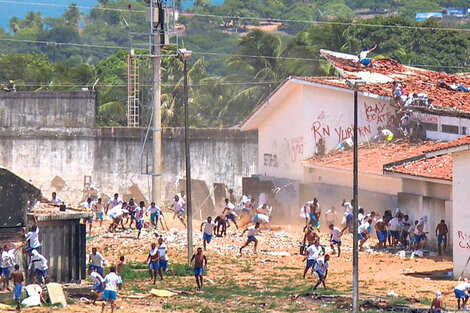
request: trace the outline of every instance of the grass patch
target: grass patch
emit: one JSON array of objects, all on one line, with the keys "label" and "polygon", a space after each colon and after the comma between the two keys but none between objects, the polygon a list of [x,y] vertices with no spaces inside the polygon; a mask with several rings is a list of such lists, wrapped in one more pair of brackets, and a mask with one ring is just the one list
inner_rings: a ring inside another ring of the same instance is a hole
[{"label": "grass patch", "polygon": [[[177,263],[173,263],[170,267],[173,271],[173,276],[179,277],[194,276],[194,271],[186,264]],[[205,268],[204,271],[204,275],[205,277],[207,271]]]},{"label": "grass patch", "polygon": [[296,267],[292,267],[285,266],[281,267],[275,267],[272,269],[283,270],[299,270],[302,268]]},{"label": "grass patch", "polygon": [[390,304],[396,306],[410,304],[410,301],[408,299],[400,297],[390,297],[390,296],[386,298],[389,298],[390,300]]},{"label": "grass patch", "polygon": [[131,282],[140,279],[145,279],[149,277],[148,271],[144,270],[149,268],[147,263],[139,262],[128,262],[130,263],[123,264],[120,274],[121,277],[124,283]]},{"label": "grass patch", "polygon": [[240,271],[244,273],[250,273],[254,271],[253,266],[252,268],[252,264],[247,262],[241,269]]},{"label": "grass patch", "polygon": [[422,298],[421,300],[420,298],[420,302],[422,305],[429,306],[430,306],[432,302],[433,301],[427,298]]}]

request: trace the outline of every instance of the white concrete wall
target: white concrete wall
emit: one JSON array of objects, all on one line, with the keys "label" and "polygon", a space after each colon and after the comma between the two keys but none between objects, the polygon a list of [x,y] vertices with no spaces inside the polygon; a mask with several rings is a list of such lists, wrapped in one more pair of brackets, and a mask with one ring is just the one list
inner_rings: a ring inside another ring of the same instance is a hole
[{"label": "white concrete wall", "polygon": [[[354,100],[353,91],[344,89],[312,86],[306,85],[304,88],[302,103],[304,110],[304,131],[305,153],[307,157],[313,156],[316,142],[321,138],[325,138],[327,151],[333,149],[342,141],[353,136],[353,128]],[[359,92],[358,99],[358,131],[359,141],[362,142],[374,137],[377,133],[377,127],[386,125],[389,118],[394,112],[389,100],[382,100],[363,96]]]},{"label": "white concrete wall", "polygon": [[302,86],[297,86],[294,90],[285,100],[281,102],[277,109],[271,113],[267,119],[261,124],[258,130],[259,154],[259,162],[258,166],[260,174],[280,178],[287,178],[295,180],[300,180],[302,176],[302,168],[301,161],[305,158],[304,141],[304,137],[302,126],[304,122],[304,114],[302,106]]},{"label": "white concrete wall", "polygon": [[[323,137],[326,142],[327,150],[335,148],[338,143],[353,136],[353,94],[351,90],[306,84],[298,84],[291,81],[288,96],[284,97],[280,95],[272,99],[271,105],[277,105],[276,109],[258,127],[259,153],[259,173],[266,176],[302,180],[303,172],[301,161],[314,155],[316,142]],[[378,127],[386,124],[393,111],[389,101],[366,97],[359,94],[358,99],[359,117],[359,134],[361,143],[376,135]]]},{"label": "white concrete wall", "polygon": [[[304,183],[318,183],[348,187],[353,189],[353,175],[352,170],[341,169],[325,167],[321,167],[309,168],[305,167],[304,174]],[[402,190],[402,184],[401,179],[393,177],[384,176],[379,174],[359,173],[358,178],[359,188],[364,190],[386,194],[395,195]]]},{"label": "white concrete wall", "polygon": [[470,203],[470,191],[469,193],[470,183],[469,179],[470,175],[470,151],[464,151],[453,154],[453,225],[450,227],[455,241],[453,246],[454,278],[459,278],[462,272],[464,273],[464,277],[470,278],[470,264],[466,266],[467,261],[470,256],[470,211],[469,207]]}]

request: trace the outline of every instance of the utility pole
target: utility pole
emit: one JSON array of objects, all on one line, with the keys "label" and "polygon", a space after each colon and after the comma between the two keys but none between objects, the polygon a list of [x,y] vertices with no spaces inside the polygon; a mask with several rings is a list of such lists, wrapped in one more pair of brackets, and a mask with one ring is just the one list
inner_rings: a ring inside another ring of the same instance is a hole
[{"label": "utility pole", "polygon": [[353,134],[354,138],[353,155],[353,201],[354,199],[353,208],[353,304],[352,308],[354,313],[359,313],[359,297],[358,274],[358,111],[358,100],[357,87],[355,84],[354,89],[354,129]]},{"label": "utility pole", "polygon": [[[164,20],[163,8],[160,1],[156,1],[157,6],[155,11],[153,6],[154,2],[151,0],[150,5],[150,14],[151,34],[153,34],[152,62],[153,66],[152,100],[153,112],[152,130],[153,154],[152,185],[152,201],[159,205],[161,204],[161,177],[162,173],[161,162],[161,136],[162,132],[161,119],[161,46],[164,42]],[[158,16],[153,15],[158,14]]]},{"label": "utility pole", "polygon": [[185,114],[185,119],[184,123],[185,129],[185,153],[186,175],[186,189],[187,197],[186,210],[187,216],[187,230],[188,264],[190,264],[193,253],[193,236],[192,213],[192,201],[191,178],[191,173],[189,139],[189,117],[188,94],[188,76],[187,61],[191,56],[193,52],[186,50],[188,49],[178,49],[178,54],[182,57],[184,64],[184,94],[183,99]]}]

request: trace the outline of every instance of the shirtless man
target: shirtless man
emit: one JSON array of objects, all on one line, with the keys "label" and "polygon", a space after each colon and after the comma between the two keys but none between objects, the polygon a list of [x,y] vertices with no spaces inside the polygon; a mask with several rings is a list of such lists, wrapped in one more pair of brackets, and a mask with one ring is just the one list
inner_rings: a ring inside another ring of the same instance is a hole
[{"label": "shirtless man", "polygon": [[201,290],[203,286],[203,274],[204,268],[207,268],[207,259],[205,255],[203,255],[202,248],[199,247],[196,254],[193,254],[193,255],[190,262],[192,267],[192,263],[194,259],[194,273],[196,280],[198,291],[202,291]]},{"label": "shirtless man", "polygon": [[20,269],[18,264],[15,264],[13,273],[11,273],[11,277],[13,281],[14,287],[14,293],[13,293],[15,301],[17,304],[17,309],[18,313],[21,309],[20,304],[20,299],[23,285],[24,279],[23,273],[18,269]]},{"label": "shirtless man", "polygon": [[379,242],[378,245],[379,249],[384,249],[385,247],[387,237],[387,233],[385,223],[382,217],[376,221],[375,226],[377,237]]},{"label": "shirtless man", "polygon": [[214,221],[216,224],[215,232],[216,236],[217,237],[221,237],[226,236],[226,220],[224,215],[219,215],[221,216],[217,216]]},{"label": "shirtless man", "polygon": [[303,251],[313,244],[315,244],[313,243],[319,239],[319,238],[318,234],[315,232],[314,227],[313,225],[309,225],[303,239],[302,245],[301,254],[303,254]]},{"label": "shirtless man", "polygon": [[447,243],[447,235],[449,231],[447,226],[445,222],[445,220],[441,220],[441,222],[437,225],[436,230],[436,235],[438,243],[438,251],[440,256],[441,254],[441,244],[443,243],[444,252],[446,251]]}]

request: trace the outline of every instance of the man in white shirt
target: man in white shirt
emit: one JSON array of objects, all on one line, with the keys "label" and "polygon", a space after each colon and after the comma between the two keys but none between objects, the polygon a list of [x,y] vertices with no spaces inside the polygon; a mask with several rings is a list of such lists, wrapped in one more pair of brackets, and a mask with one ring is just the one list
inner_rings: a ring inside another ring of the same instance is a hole
[{"label": "man in white shirt", "polygon": [[[468,293],[470,288],[470,284],[466,279],[465,281],[460,283],[455,287],[454,292],[455,296],[457,299],[458,306],[458,310],[463,309],[465,309],[465,307],[469,298],[469,297]],[[462,303],[461,305],[461,301],[462,299]]]},{"label": "man in white shirt", "polygon": [[420,249],[424,249],[427,237],[424,231],[424,226],[427,221],[427,216],[423,216],[415,227],[414,229],[415,249],[416,250]]},{"label": "man in white shirt", "polygon": [[93,304],[96,300],[100,300],[102,298],[102,294],[104,290],[103,284],[104,282],[104,278],[98,273],[94,270],[89,274],[89,278],[95,283],[92,286],[92,292],[96,294],[96,298],[93,300]]},{"label": "man in white shirt", "polygon": [[50,202],[58,206],[61,206],[59,205],[64,204],[64,201],[60,198],[57,196],[56,192],[52,192],[52,197]]},{"label": "man in white shirt", "polygon": [[312,269],[312,273],[317,259],[322,252],[322,249],[319,244],[319,240],[317,240],[314,244],[309,246],[305,251],[305,255],[306,253],[307,255],[303,261],[307,261],[305,269],[304,268],[303,278],[305,278],[307,273],[309,269]]},{"label": "man in white shirt", "polygon": [[[29,241],[29,247],[25,249],[25,251],[30,252],[34,249],[40,252],[42,246],[39,240],[39,228],[37,218],[35,214],[34,216],[34,221],[35,225],[33,226],[29,232],[25,233],[25,237],[26,241]],[[26,227],[25,230],[26,232]]]},{"label": "man in white shirt", "polygon": [[361,224],[358,228],[358,238],[360,241],[359,247],[362,251],[363,248],[363,244],[370,238],[369,230],[369,227],[372,222],[372,220],[368,220],[368,221]]},{"label": "man in white shirt", "polygon": [[227,212],[226,215],[227,227],[231,226],[230,225],[229,221],[231,220],[234,224],[236,227],[237,230],[238,228],[238,226],[236,222],[236,218],[237,216],[235,212],[235,205],[230,202],[228,198],[226,198],[225,201],[225,207],[222,213],[222,214],[226,214],[224,213]]},{"label": "man in white shirt", "polygon": [[118,193],[115,193],[113,198],[109,200],[108,200],[105,213],[107,214],[108,211],[111,207],[111,209],[120,204],[123,204],[123,200],[120,198]]},{"label": "man in white shirt", "polygon": [[163,273],[167,272],[168,263],[167,248],[164,242],[162,237],[158,237],[158,244],[159,262],[159,268],[158,272],[160,276],[160,280],[163,280]]},{"label": "man in white shirt", "polygon": [[368,67],[366,66],[372,65],[372,62],[370,58],[368,58],[368,54],[374,51],[377,47],[377,45],[376,45],[371,49],[369,50],[365,48],[360,52],[358,57],[359,63],[359,64]]},{"label": "man in white shirt", "polygon": [[334,246],[336,245],[338,249],[338,257],[340,257],[341,251],[341,247],[342,241],[341,236],[342,238],[342,233],[340,229],[332,224],[330,224],[329,227],[329,232],[331,236],[330,239],[330,246],[333,251],[333,254],[336,254]]},{"label": "man in white shirt", "polygon": [[344,199],[342,205],[344,208],[345,225],[344,228],[342,230],[343,234],[345,230],[348,229],[350,233],[352,232],[353,224],[353,200],[350,201],[352,202],[346,202]]},{"label": "man in white shirt", "polygon": [[[164,215],[163,214],[158,206],[156,206],[155,202],[152,202],[150,206],[147,209],[146,214],[147,216],[149,212],[150,213],[150,217],[151,223],[157,230],[158,228],[158,224],[160,219],[160,215]],[[163,228],[163,223],[162,226]]]},{"label": "man in white shirt", "polygon": [[317,260],[315,266],[315,271],[318,275],[319,279],[313,290],[316,290],[319,285],[322,284],[326,290],[326,284],[325,284],[328,273],[330,256],[327,254],[323,257],[317,258]]},{"label": "man in white shirt", "polygon": [[11,274],[11,268],[14,266],[15,262],[15,256],[14,252],[20,248],[22,246],[20,246],[16,248],[11,248],[11,247],[8,243],[4,245],[3,250],[1,253],[1,266],[0,270],[3,282],[3,290],[10,290],[9,287],[9,282]]},{"label": "man in white shirt", "polygon": [[208,244],[210,243],[212,239],[213,233],[215,227],[215,223],[213,221],[212,223],[212,218],[209,216],[207,219],[202,222],[202,223],[200,228],[201,232],[204,225],[203,240],[203,245],[205,251],[206,249],[206,244]]},{"label": "man in white shirt", "polygon": [[38,277],[41,283],[42,284],[47,283],[47,272],[48,270],[47,259],[37,251],[36,250],[32,250],[32,255],[30,264],[28,269],[31,269],[32,265],[34,265],[34,269],[36,277]]},{"label": "man in white shirt", "polygon": [[104,271],[103,264],[105,260],[104,259],[102,255],[97,250],[97,248],[92,248],[92,252],[89,256],[89,270],[90,272],[94,270],[100,274],[102,275]]},{"label": "man in white shirt", "polygon": [[[80,204],[80,207],[85,209],[93,214],[94,206],[95,208],[95,202],[90,198],[89,197],[86,201]],[[87,219],[87,223],[89,224],[89,232],[91,232],[93,220],[93,215],[92,217]]]},{"label": "man in white shirt", "polygon": [[392,238],[392,246],[394,247],[398,245],[401,235],[401,231],[403,227],[403,217],[401,213],[399,213],[397,217],[392,218],[389,222],[389,228],[390,234]]},{"label": "man in white shirt", "polygon": [[145,205],[144,201],[141,201],[138,207],[136,207],[135,212],[136,228],[138,231],[137,239],[138,237],[139,239],[141,232],[141,231],[144,225],[144,219]]},{"label": "man in white shirt", "polygon": [[184,200],[179,197],[179,195],[175,195],[174,198],[172,206],[175,208],[175,213],[173,217],[173,219],[177,216],[184,226],[186,227],[186,224],[184,218],[184,214],[186,210]]},{"label": "man in white shirt", "polygon": [[116,296],[117,296],[117,288],[121,289],[122,282],[119,278],[119,276],[115,273],[116,269],[113,265],[110,270],[110,273],[105,276],[104,281],[104,288],[102,309],[102,313],[104,313],[107,302],[111,302],[111,313],[113,313],[114,312]]},{"label": "man in white shirt", "polygon": [[257,249],[258,241],[255,236],[257,234],[259,234],[259,229],[260,225],[261,224],[257,223],[253,226],[251,226],[247,228],[242,232],[242,237],[246,231],[247,233],[248,238],[247,240],[243,246],[242,246],[239,251],[241,255],[242,252],[242,249],[249,245],[252,242],[254,242],[254,253],[257,253]]}]

